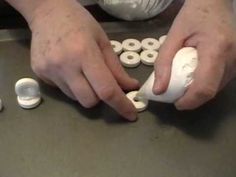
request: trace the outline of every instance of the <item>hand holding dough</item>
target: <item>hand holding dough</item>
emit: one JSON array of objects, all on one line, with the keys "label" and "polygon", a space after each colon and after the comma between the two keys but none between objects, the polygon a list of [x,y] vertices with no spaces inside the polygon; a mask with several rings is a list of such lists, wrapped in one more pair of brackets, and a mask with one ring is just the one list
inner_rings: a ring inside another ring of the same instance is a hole
[{"label": "hand holding dough", "polygon": [[189,47],[185,47],[178,51],[173,60],[171,74],[171,76],[168,88],[167,88],[166,92],[160,95],[156,95],[152,92],[155,77],[153,72],[148,79],[141,88],[138,93],[138,97],[144,97],[150,100],[169,103],[173,103],[178,99],[183,96],[186,90],[193,80],[193,74],[198,64],[198,58],[197,51],[195,48]]}]

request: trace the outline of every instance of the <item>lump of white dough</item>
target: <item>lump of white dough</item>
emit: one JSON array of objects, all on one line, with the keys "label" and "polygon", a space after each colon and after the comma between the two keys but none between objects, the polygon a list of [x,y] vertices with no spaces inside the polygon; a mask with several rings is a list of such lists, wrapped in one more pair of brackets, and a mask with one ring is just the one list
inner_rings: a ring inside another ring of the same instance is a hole
[{"label": "lump of white dough", "polygon": [[185,47],[178,51],[175,56],[173,60],[170,81],[167,89],[166,92],[160,95],[155,95],[152,90],[153,88],[155,76],[153,72],[148,79],[144,84],[139,91],[138,96],[143,97],[144,97],[150,100],[168,103],[173,103],[178,99],[183,96],[186,90],[193,80],[193,74],[198,64],[198,56],[197,51],[195,48],[189,47]]},{"label": "lump of white dough", "polygon": [[150,1],[142,0],[97,0],[97,2],[100,6],[103,9],[110,14],[116,17],[127,20],[132,20],[130,21],[137,20],[142,20],[150,18],[155,16],[160,13],[168,7],[173,1],[174,0],[148,0]]}]

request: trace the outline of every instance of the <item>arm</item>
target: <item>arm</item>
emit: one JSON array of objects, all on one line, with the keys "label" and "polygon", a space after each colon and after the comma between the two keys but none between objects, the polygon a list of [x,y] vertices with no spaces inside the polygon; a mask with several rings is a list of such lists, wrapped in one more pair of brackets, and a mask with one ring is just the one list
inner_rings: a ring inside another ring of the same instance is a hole
[{"label": "arm", "polygon": [[49,0],[35,0],[37,1],[31,0],[6,0],[7,2],[22,14],[29,24],[32,20],[35,14],[38,7],[47,1]]}]

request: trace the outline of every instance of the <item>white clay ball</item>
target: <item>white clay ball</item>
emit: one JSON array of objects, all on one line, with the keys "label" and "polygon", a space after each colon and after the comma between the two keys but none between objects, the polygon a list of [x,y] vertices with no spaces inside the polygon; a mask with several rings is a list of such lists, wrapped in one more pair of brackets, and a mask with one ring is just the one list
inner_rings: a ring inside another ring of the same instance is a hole
[{"label": "white clay ball", "polygon": [[158,101],[160,102],[173,103],[181,97],[183,96],[188,87],[192,82],[194,78],[193,79],[193,74],[198,64],[198,56],[197,51],[195,48],[189,47],[185,47],[178,51],[173,60],[170,80],[169,85],[166,92],[160,95],[155,95],[152,90],[153,88],[155,76],[153,72],[148,79],[144,84],[139,91],[138,96],[140,97],[144,97],[150,100]]}]

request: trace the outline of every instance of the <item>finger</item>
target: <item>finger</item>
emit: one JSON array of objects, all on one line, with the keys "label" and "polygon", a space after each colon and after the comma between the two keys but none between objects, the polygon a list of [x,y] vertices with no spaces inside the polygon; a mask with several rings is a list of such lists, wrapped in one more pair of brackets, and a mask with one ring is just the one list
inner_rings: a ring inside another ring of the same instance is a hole
[{"label": "finger", "polygon": [[139,88],[139,82],[135,79],[130,77],[125,71],[121,65],[118,57],[114,52],[109,41],[106,37],[104,37],[102,42],[100,42],[100,48],[104,57],[105,62],[108,67],[113,75],[120,86],[122,88],[125,90],[133,90]]},{"label": "finger", "polygon": [[194,109],[200,106],[213,98],[216,94],[219,89],[224,73],[225,68],[225,64],[224,64],[220,54],[217,50],[212,49],[208,48],[210,47],[205,45],[200,48],[198,48],[199,60],[199,65],[196,70],[194,74],[194,80],[187,91],[183,97],[178,100],[175,104],[177,109],[182,110],[189,110]]},{"label": "finger", "polygon": [[155,68],[155,80],[154,84],[153,91],[155,94],[160,94],[165,92],[169,84],[169,82],[171,74],[171,67],[173,59],[178,50],[182,47],[185,39],[185,36],[181,28],[173,26],[167,36],[167,38],[164,44],[161,46],[158,57],[154,66]]},{"label": "finger", "polygon": [[53,80],[53,84],[54,82],[56,86],[66,95],[73,100],[76,100],[76,98],[74,94],[72,92],[70,88],[69,88],[67,83],[66,82],[61,79],[63,78],[55,78],[54,76]]},{"label": "finger", "polygon": [[[88,80],[95,92],[98,97],[110,106],[116,110],[116,111],[129,120],[134,121],[137,117],[135,108],[122,91],[115,79],[112,75],[111,71],[108,69],[103,59],[102,60],[102,55],[95,43],[92,52],[88,54],[86,62],[82,62],[82,69],[84,74]],[[95,56],[98,59],[94,60]]]},{"label": "finger", "polygon": [[76,99],[82,106],[86,108],[90,108],[96,105],[99,101],[99,100],[97,96],[93,90],[88,82],[83,75],[83,74],[79,73],[81,74],[76,73],[72,73],[69,75],[67,75],[67,79],[66,81],[69,87]]}]

